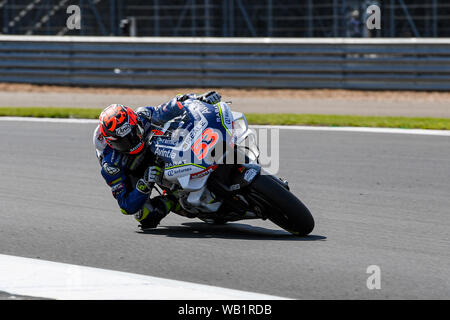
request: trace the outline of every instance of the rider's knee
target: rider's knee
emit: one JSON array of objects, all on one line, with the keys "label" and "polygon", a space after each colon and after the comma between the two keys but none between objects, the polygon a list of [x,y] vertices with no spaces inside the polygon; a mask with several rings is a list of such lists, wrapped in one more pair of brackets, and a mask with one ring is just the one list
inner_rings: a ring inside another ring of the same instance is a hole
[{"label": "rider's knee", "polygon": [[145,219],[155,217],[161,218],[167,215],[174,206],[173,201],[167,199],[163,199],[166,197],[157,196],[157,197],[150,199],[146,201],[141,209],[134,215],[136,220],[139,222],[143,221]]}]

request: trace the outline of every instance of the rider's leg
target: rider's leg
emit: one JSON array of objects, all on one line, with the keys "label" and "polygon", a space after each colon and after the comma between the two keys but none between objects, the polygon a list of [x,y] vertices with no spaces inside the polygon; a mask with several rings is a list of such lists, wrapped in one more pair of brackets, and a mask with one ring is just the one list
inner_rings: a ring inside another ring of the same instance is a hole
[{"label": "rider's leg", "polygon": [[135,218],[140,224],[141,229],[156,228],[160,222],[170,211],[175,209],[176,203],[172,200],[165,196],[158,196],[153,198],[146,201],[142,209],[135,214]]}]

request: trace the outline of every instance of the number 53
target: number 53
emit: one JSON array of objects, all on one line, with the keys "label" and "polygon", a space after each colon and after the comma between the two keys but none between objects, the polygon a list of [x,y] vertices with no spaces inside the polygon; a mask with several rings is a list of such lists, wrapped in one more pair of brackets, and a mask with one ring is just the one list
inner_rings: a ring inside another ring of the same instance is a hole
[{"label": "number 53", "polygon": [[201,160],[207,155],[209,150],[212,149],[219,139],[219,135],[210,128],[206,128],[208,129],[205,129],[201,136],[195,141],[192,147],[193,152],[199,160]]}]

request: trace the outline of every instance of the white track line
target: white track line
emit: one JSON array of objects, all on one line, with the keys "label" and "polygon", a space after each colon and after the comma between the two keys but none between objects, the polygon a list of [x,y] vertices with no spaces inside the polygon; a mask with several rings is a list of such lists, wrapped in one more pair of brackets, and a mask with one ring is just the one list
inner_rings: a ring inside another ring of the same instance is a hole
[{"label": "white track line", "polygon": [[255,125],[250,125],[250,127],[257,128],[272,128],[288,130],[320,131],[343,132],[371,133],[405,134],[422,135],[445,136],[450,136],[450,130],[442,130],[420,129],[411,129],[389,128],[362,127],[333,127],[311,126],[277,126]]},{"label": "white track line", "polygon": [[99,119],[85,119],[63,118],[46,118],[24,117],[0,117],[0,121],[10,121],[31,122],[36,122],[57,123],[68,123],[83,124],[98,123]]},{"label": "white track line", "polygon": [[[441,130],[419,129],[382,128],[362,127],[334,127],[312,126],[293,126],[285,125],[287,126],[265,125],[250,125],[251,128],[272,128],[286,130],[320,131],[341,132],[371,133],[403,134],[421,135],[444,136],[450,136],[450,130]],[[9,121],[32,122],[62,123],[87,124],[95,124],[99,122],[95,119],[77,119],[55,118],[44,118],[22,117],[0,117],[0,121]]]},{"label": "white track line", "polygon": [[167,279],[103,269],[88,267],[0,254],[0,290],[13,295],[17,295],[66,300],[200,300],[277,300],[286,298],[249,292]]}]

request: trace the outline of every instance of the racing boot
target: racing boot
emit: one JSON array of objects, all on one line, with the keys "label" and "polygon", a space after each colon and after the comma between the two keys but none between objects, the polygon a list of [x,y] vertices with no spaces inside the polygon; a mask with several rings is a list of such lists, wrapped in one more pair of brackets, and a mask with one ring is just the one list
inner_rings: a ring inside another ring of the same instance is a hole
[{"label": "racing boot", "polygon": [[139,212],[135,214],[135,219],[140,223],[139,227],[143,230],[156,228],[162,219],[169,213],[171,209],[175,207],[175,202],[167,197],[161,196],[156,197],[147,201]]}]

